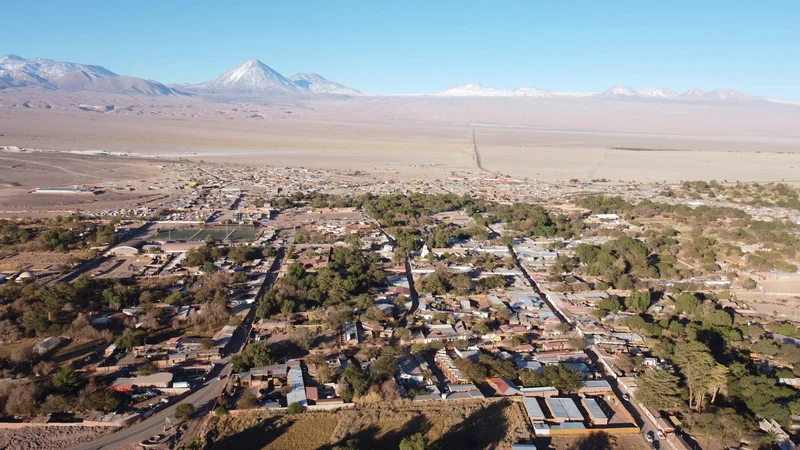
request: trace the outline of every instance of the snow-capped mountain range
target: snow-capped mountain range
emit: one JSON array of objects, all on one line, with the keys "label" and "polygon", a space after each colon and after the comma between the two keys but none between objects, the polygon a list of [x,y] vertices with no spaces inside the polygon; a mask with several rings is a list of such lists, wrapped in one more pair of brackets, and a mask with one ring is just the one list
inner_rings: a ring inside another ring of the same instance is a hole
[{"label": "snow-capped mountain range", "polygon": [[[55,61],[43,58],[26,59],[15,55],[8,55],[0,58],[0,92],[5,89],[39,87],[51,90],[85,91],[140,95],[182,95],[186,93],[194,95],[233,93],[250,95],[273,94],[311,96],[320,95],[359,96],[363,94],[357,90],[329,80],[316,73],[300,73],[286,77],[257,59],[251,59],[212,80],[197,84],[187,84],[169,87],[156,81],[127,76],[121,76],[101,66]],[[691,89],[680,94],[659,86],[638,90],[620,84],[602,92],[557,92],[526,86],[510,90],[487,87],[476,83],[465,83],[433,94],[416,94],[416,96],[455,98],[477,97],[574,98],[593,98],[637,101],[671,101],[748,102],[759,101],[791,105],[798,105],[796,101],[749,96],[730,89],[718,89],[706,92],[699,89]]]},{"label": "snow-capped mountain range", "polygon": [[443,97],[521,97],[544,98],[573,98],[588,97],[614,99],[645,100],[649,99],[654,100],[658,99],[669,100],[738,100],[745,101],[764,100],[776,102],[781,102],[772,99],[745,95],[737,91],[729,89],[718,89],[706,92],[699,89],[692,89],[682,93],[677,93],[667,88],[655,87],[637,90],[625,85],[614,86],[605,91],[592,93],[570,92],[557,92],[545,90],[534,87],[521,87],[511,90],[505,90],[488,87],[475,83],[465,83],[445,90],[432,95]]},{"label": "snow-capped mountain range", "polygon": [[299,73],[287,78],[278,72],[257,59],[250,59],[244,63],[224,73],[217,79],[198,84],[186,86],[187,90],[194,92],[212,91],[217,92],[281,93],[286,94],[308,94],[359,95],[359,91],[328,80],[316,73]]},{"label": "snow-capped mountain range", "polygon": [[301,88],[310,90],[311,92],[328,94],[349,95],[361,95],[361,92],[338,83],[330,81],[315,73],[298,73],[291,76],[290,79],[294,84]]},{"label": "snow-capped mountain range", "polygon": [[173,90],[157,82],[129,76],[120,76],[101,66],[55,61],[43,58],[35,58],[27,59],[14,55],[8,55],[0,58],[0,89],[22,87],[38,86],[50,89],[58,89],[72,91],[108,92],[130,94],[161,95],[169,95],[176,94]]}]

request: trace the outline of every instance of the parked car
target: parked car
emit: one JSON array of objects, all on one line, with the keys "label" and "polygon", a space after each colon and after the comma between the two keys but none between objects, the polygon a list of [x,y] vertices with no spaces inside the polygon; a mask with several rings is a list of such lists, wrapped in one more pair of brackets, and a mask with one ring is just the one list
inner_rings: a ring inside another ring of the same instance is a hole
[{"label": "parked car", "polygon": [[652,444],[654,441],[654,433],[651,431],[647,433],[645,437],[648,442]]},{"label": "parked car", "polygon": [[665,437],[665,435],[663,431],[662,430],[658,430],[657,432],[657,436],[662,439],[666,438]]},{"label": "parked car", "polygon": [[627,402],[631,401],[630,400],[629,396],[627,395],[629,394],[623,394],[622,397],[623,400]]}]

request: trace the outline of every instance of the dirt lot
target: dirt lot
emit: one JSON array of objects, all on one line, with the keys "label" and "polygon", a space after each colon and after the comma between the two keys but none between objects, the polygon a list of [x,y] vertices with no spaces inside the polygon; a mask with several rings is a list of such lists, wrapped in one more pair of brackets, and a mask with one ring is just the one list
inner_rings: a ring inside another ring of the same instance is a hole
[{"label": "dirt lot", "polygon": [[52,427],[44,428],[30,427],[17,430],[0,430],[0,448],[19,450],[33,450],[64,449],[80,443],[89,441],[112,431],[112,428],[100,427]]},{"label": "dirt lot", "polygon": [[538,439],[536,443],[539,449],[568,450],[576,449],[583,450],[603,449],[636,450],[649,450],[651,448],[640,434],[623,435],[610,435],[603,433],[596,433],[583,436],[564,436],[542,439]]},{"label": "dirt lot", "polygon": [[22,252],[0,259],[0,272],[14,272],[18,270],[26,270],[34,272],[45,272],[60,271],[72,264],[77,259],[84,258],[89,255],[84,252],[65,253],[53,252]]},{"label": "dirt lot", "polygon": [[[113,157],[98,157],[48,152],[30,152],[26,153],[0,152],[0,217],[30,216],[38,217],[62,214],[80,209],[100,210],[123,207],[132,208],[162,202],[164,197],[171,194],[166,191],[147,191],[147,185],[158,179],[168,178],[167,172],[152,161],[145,159]],[[72,185],[95,186],[104,191],[98,195],[36,194],[30,192],[38,187],[63,187]]]}]

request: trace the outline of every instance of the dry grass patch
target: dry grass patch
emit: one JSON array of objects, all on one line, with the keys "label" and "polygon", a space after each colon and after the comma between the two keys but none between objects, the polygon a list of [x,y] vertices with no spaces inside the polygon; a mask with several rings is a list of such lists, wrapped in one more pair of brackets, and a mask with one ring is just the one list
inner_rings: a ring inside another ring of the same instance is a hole
[{"label": "dry grass patch", "polygon": [[532,438],[521,404],[505,399],[456,402],[431,402],[427,404],[413,404],[406,402],[377,406],[366,406],[331,412],[309,412],[297,415],[287,415],[269,411],[230,415],[211,419],[206,437],[211,449],[235,448],[260,448],[274,450],[330,449],[336,445],[351,440],[357,440],[359,448],[397,448],[403,438],[418,432],[423,433],[431,443],[441,448],[509,448],[512,443]]},{"label": "dry grass patch", "polygon": [[274,450],[316,449],[324,447],[328,444],[339,419],[335,413],[307,413],[296,415],[287,415],[265,412],[255,412],[257,413],[239,414],[213,418],[206,436],[207,441],[211,442],[210,449],[255,449],[260,448]]}]

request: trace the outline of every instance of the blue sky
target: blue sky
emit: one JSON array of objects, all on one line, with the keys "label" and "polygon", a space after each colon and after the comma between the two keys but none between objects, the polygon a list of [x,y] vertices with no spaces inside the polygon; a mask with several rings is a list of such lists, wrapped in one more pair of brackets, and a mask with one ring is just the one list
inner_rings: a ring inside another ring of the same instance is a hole
[{"label": "blue sky", "polygon": [[456,84],[472,81],[501,89],[528,85],[553,90],[600,91],[619,83],[638,88],[661,86],[675,90],[731,88],[750,94],[800,100],[800,1],[629,1],[419,1],[272,1],[242,2],[183,0],[121,2],[53,0],[17,2],[2,8],[3,23],[9,26],[0,41],[0,52],[102,65],[120,74],[133,75],[169,83],[206,81],[254,56],[287,76],[299,71],[314,72],[368,93],[410,93],[439,91]]}]

